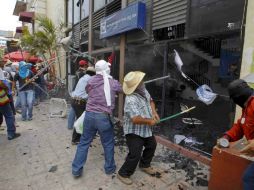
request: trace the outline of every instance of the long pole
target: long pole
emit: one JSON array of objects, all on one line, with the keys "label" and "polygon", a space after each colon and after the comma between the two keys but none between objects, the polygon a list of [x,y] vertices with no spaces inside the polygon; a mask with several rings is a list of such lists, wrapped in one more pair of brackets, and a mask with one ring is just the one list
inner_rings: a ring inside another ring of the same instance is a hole
[{"label": "long pole", "polygon": [[[120,83],[122,83],[124,78],[125,62],[125,53],[126,39],[126,35],[124,34],[122,34],[120,38],[120,56],[119,73],[119,79]],[[121,119],[123,118],[123,110],[124,98],[123,94],[119,94],[118,105],[118,118]],[[121,3],[121,9],[124,9],[127,5],[127,0],[122,0]]]},{"label": "long pole", "polygon": [[[32,82],[41,74],[47,69],[48,69],[48,67],[52,64],[56,62],[52,60],[56,59],[57,58],[53,58],[48,60],[47,60],[41,63],[47,63],[48,61],[52,61],[52,62],[48,64],[45,68],[42,69],[35,75],[30,79],[29,79],[27,83],[26,83],[17,90],[19,91],[29,84],[30,83]],[[67,55],[61,55],[63,56],[59,56],[62,57]],[[69,55],[68,57],[70,57]]]},{"label": "long pole", "polygon": [[188,112],[196,108],[195,106],[194,106],[190,108],[181,112],[175,114],[168,117],[162,119],[157,122],[158,123],[165,122],[163,121],[169,120],[183,114]]},{"label": "long pole", "polygon": [[149,80],[144,82],[144,84],[148,84],[156,81],[165,79],[170,78],[170,75],[166,76],[165,76],[153,79]]}]

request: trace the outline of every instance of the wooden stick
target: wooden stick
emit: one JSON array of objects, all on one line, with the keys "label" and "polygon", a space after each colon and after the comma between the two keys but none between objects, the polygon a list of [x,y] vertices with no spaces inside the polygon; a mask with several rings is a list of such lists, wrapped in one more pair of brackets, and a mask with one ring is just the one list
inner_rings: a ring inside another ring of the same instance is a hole
[{"label": "wooden stick", "polygon": [[162,119],[156,123],[161,123],[162,122],[176,117],[183,114],[188,112],[196,108],[195,106],[192,107],[183,111],[170,116]]}]

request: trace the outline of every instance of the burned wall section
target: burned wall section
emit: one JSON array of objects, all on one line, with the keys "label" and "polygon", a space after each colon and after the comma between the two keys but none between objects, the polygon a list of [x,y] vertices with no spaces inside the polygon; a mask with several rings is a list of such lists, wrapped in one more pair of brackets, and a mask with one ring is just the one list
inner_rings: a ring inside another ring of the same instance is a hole
[{"label": "burned wall section", "polygon": [[[206,57],[202,55],[206,53],[196,47],[195,41],[169,42],[169,47],[167,69],[167,73],[171,77],[165,80],[166,84],[166,103],[162,105],[162,90],[163,80],[147,84],[146,86],[156,103],[159,114],[161,110],[161,106],[165,106],[165,116],[169,116],[182,111],[182,106],[185,105],[188,107],[196,106],[196,108],[191,112],[170,120],[161,123],[159,127],[154,128],[155,133],[176,142],[177,135],[182,135],[186,137],[179,143],[190,149],[209,155],[218,138],[227,130],[231,127],[234,117],[235,106],[227,96],[227,86],[230,81],[234,80],[230,74],[230,66],[228,66],[228,76],[226,81],[221,78],[220,71],[223,62],[220,58]],[[142,71],[146,73],[145,80],[149,80],[163,76],[163,61],[165,44],[135,45],[128,44],[126,50],[125,72],[137,70]],[[196,93],[197,86],[205,84],[211,87],[213,91],[219,95],[211,105],[207,105],[198,100]],[[174,62],[174,49],[177,50],[183,62],[182,71],[198,83],[196,84],[183,78],[177,69]],[[235,39],[229,36],[229,42]],[[239,38],[234,40],[239,43]],[[233,52],[236,48],[231,48]]]},{"label": "burned wall section", "polygon": [[241,28],[243,16],[245,0],[192,0],[189,10],[189,20],[188,24],[189,28],[188,35],[190,36],[194,36],[207,35],[225,32],[238,30]]}]

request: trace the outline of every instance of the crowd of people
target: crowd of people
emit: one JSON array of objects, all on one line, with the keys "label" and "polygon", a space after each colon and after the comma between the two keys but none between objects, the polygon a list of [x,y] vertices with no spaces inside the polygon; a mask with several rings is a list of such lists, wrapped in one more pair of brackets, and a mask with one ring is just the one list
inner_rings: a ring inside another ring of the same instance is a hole
[{"label": "crowd of people", "polygon": [[[131,176],[135,172],[137,165],[144,172],[150,175],[157,174],[157,169],[151,166],[151,162],[155,152],[157,143],[153,134],[152,129],[158,122],[161,119],[156,111],[154,102],[146,88],[143,82],[145,73],[138,71],[129,72],[124,78],[123,86],[116,80],[114,80],[110,74],[110,64],[103,59],[95,63],[95,73],[86,77],[81,77],[72,95],[73,101],[79,101],[78,106],[76,102],[72,103],[72,108],[77,118],[86,110],[83,126],[84,128],[82,135],[77,138],[73,138],[73,144],[78,144],[76,153],[72,165],[72,172],[73,176],[78,177],[82,175],[83,169],[87,159],[88,149],[97,132],[100,136],[102,145],[104,149],[105,161],[104,168],[106,174],[111,174],[116,171],[116,167],[114,159],[114,137],[113,126],[111,120],[112,112],[115,106],[115,100],[116,94],[121,93],[125,94],[124,116],[123,129],[129,151],[123,164],[120,168],[117,175],[118,179],[125,184],[129,185],[133,183]],[[245,136],[248,141],[247,145],[240,153],[254,157],[254,101],[253,90],[244,80],[238,79],[230,83],[228,90],[230,97],[234,103],[242,107],[242,116],[221,139],[225,139],[231,142],[238,140]],[[254,189],[254,164],[251,164],[246,170],[243,177],[244,190],[249,190]],[[68,128],[72,128],[73,123],[68,122]],[[77,107],[81,109],[78,112]],[[83,93],[77,94],[82,91],[83,89]],[[75,135],[75,128],[73,133]]]},{"label": "crowd of people", "polygon": [[[14,139],[20,136],[20,133],[16,133],[16,127],[18,127],[15,118],[16,113],[21,113],[21,121],[31,121],[33,118],[33,106],[41,100],[45,99],[46,95],[45,94],[46,88],[44,76],[45,72],[42,73],[35,78],[34,77],[37,73],[37,71],[41,69],[41,65],[39,64],[26,63],[25,61],[15,62],[0,60],[0,129],[3,130],[2,124],[3,122],[3,118],[5,118],[7,129],[7,136],[8,140]],[[14,99],[14,95],[15,97],[15,102]]]},{"label": "crowd of people", "polygon": [[[123,86],[110,75],[111,64],[102,59],[96,62],[95,67],[89,66],[84,59],[79,62],[79,68],[76,74],[77,84],[74,90],[71,94],[71,106],[68,118],[68,128],[73,129],[72,144],[77,146],[77,150],[72,165],[72,174],[76,177],[80,177],[87,159],[88,150],[97,132],[100,136],[102,145],[104,149],[105,160],[104,167],[106,175],[116,172],[116,166],[114,158],[114,127],[112,123],[112,113],[115,107],[115,99],[118,93],[126,93],[126,101],[124,109],[125,119],[124,132],[126,136],[129,153],[124,164],[119,171],[117,176],[124,184],[132,184],[131,176],[134,172],[138,163],[140,168],[151,176],[158,171],[150,165],[156,148],[156,140],[152,133],[151,126],[154,126],[160,119],[156,111],[154,102],[145,87],[143,80],[145,73],[137,71],[127,74],[124,81]],[[82,135],[77,133],[73,127],[74,121],[80,117],[85,110],[84,129]]]},{"label": "crowd of people", "polygon": [[[94,67],[85,60],[79,60],[79,68],[76,73],[77,83],[71,95],[71,106],[68,117],[68,129],[73,129],[72,140],[72,144],[77,146],[76,154],[72,163],[72,173],[74,177],[80,177],[86,162],[89,148],[96,134],[99,134],[104,151],[105,160],[104,169],[106,174],[111,174],[116,172],[116,166],[114,158],[114,127],[112,121],[112,114],[115,107],[115,100],[118,93],[124,93],[125,97],[123,131],[126,139],[126,143],[129,150],[125,161],[118,171],[117,176],[119,180],[128,185],[133,183],[131,177],[134,173],[138,165],[141,170],[150,175],[156,174],[158,170],[150,165],[155,152],[157,144],[152,129],[160,120],[154,101],[144,85],[144,81],[145,73],[138,71],[132,71],[126,74],[122,85],[110,75],[111,64],[104,60],[97,61]],[[35,101],[42,98],[42,93],[39,89],[45,89],[44,73],[35,78],[34,77],[37,71],[34,65],[22,61],[17,64],[7,64],[1,60],[0,67],[0,122],[3,122],[4,116],[7,127],[7,137],[9,141],[20,136],[16,131],[17,124],[15,120],[16,110],[21,107],[21,117],[23,121],[30,121],[33,117],[33,106]],[[235,104],[239,105],[242,109],[242,114],[240,119],[220,138],[218,142],[222,139],[232,142],[241,139],[244,135],[248,141],[247,146],[240,152],[250,156],[254,156],[254,91],[244,80],[238,79],[230,83],[228,89],[230,97]],[[254,190],[254,162],[245,171],[243,178],[244,190]],[[82,134],[77,133],[76,129],[73,127],[74,123],[85,112]],[[14,93],[17,95],[15,104],[13,97]],[[40,86],[36,91],[36,85]]]}]

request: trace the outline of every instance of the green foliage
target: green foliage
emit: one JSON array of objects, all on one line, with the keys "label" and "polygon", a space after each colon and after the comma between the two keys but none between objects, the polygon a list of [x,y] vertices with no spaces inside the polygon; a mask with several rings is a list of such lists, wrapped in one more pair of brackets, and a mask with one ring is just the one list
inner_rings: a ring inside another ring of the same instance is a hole
[{"label": "green foliage", "polygon": [[61,30],[62,26],[61,25],[57,28],[52,21],[52,20],[47,17],[44,17],[40,16],[35,19],[35,23],[38,24],[38,31],[36,31],[32,35],[26,27],[23,31],[23,35],[21,39],[21,45],[30,51],[33,55],[47,53],[52,54],[53,51],[56,51],[57,47],[57,39],[58,35],[61,35]]}]

